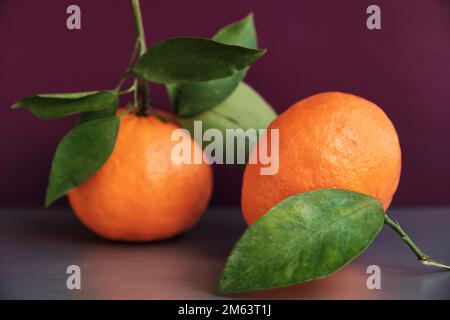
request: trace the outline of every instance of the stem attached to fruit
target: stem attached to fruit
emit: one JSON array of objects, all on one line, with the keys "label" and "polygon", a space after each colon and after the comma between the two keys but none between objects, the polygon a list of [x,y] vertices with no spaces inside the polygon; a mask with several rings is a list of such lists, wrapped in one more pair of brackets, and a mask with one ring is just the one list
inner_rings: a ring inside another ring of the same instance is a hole
[{"label": "stem attached to fruit", "polygon": [[442,263],[436,260],[432,259],[421,251],[408,235],[402,228],[399,223],[394,221],[387,215],[385,217],[385,223],[391,227],[396,233],[400,235],[402,239],[406,244],[414,253],[417,257],[420,262],[425,265],[433,266],[450,270],[450,266]]},{"label": "stem attached to fruit", "polygon": [[[136,39],[139,49],[139,57],[141,57],[146,53],[147,47],[146,39],[144,30],[142,17],[139,0],[131,0],[131,4],[135,25],[136,35],[137,39]],[[146,81],[139,77],[134,81],[135,93],[135,103],[139,108],[139,114],[143,115],[148,114],[151,108],[150,101],[148,95],[148,86]]]}]

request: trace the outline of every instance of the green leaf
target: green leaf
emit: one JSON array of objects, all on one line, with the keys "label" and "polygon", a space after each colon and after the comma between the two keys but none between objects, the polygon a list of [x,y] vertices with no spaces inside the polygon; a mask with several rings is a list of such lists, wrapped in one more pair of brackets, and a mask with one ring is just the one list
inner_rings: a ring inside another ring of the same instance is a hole
[{"label": "green leaf", "polygon": [[[248,69],[248,67],[227,78],[202,82],[195,82],[168,86],[169,95],[175,108],[177,115],[183,117],[190,117],[208,110],[225,100],[237,87],[243,79]],[[213,40],[222,43],[230,45],[237,45],[248,48],[257,49],[257,37],[252,13],[247,16],[241,20],[224,27],[214,36]]]},{"label": "green leaf", "polygon": [[83,122],[99,119],[110,117],[115,115],[117,111],[117,105],[113,105],[105,109],[97,111],[91,111],[82,113],[79,120],[78,124],[85,123]]},{"label": "green leaf", "polygon": [[213,38],[215,41],[226,44],[231,45],[236,45],[244,47],[253,49],[257,48],[257,37],[254,22],[253,14],[248,14],[245,18],[241,20],[228,25],[219,30]]},{"label": "green leaf", "polygon": [[179,85],[168,85],[168,91],[171,98],[172,104],[175,108],[176,114],[181,117],[191,117],[206,111],[218,104],[228,97],[236,88],[243,79],[247,70],[242,70],[233,76],[217,80],[214,80],[206,82],[196,82]]},{"label": "green leaf", "polygon": [[51,120],[78,113],[100,111],[100,110],[109,109],[118,105],[118,94],[114,91],[95,91],[93,92],[70,93],[62,94],[41,94],[19,100],[14,104],[13,108],[26,108],[36,116],[41,119],[46,120]]},{"label": "green leaf", "polygon": [[109,158],[114,148],[119,126],[119,118],[115,116],[111,117],[85,122],[74,127],[60,142],[53,160],[46,199],[46,207],[59,198],[67,193],[71,189],[83,183],[100,169]]},{"label": "green leaf", "polygon": [[203,38],[179,37],[160,42],[148,50],[135,67],[134,72],[148,81],[159,83],[168,84],[198,81],[207,81],[227,77],[232,75],[251,64],[265,54],[265,50],[258,50],[224,44]]},{"label": "green leaf", "polygon": [[[223,102],[211,109],[205,112],[190,118],[179,118],[178,120],[183,127],[189,130],[192,136],[194,135],[194,121],[201,121],[203,130],[212,129],[220,129],[225,140],[227,129],[242,129],[246,131],[249,129],[266,129],[271,122],[275,119],[276,113],[266,101],[254,90],[248,85],[243,82],[241,82],[236,90]],[[246,144],[245,159],[247,160],[253,145]],[[224,159],[226,157],[226,145],[232,141],[225,141],[225,146],[223,150]],[[236,164],[237,154],[235,147],[234,158]],[[206,141],[203,145],[204,148],[210,143]],[[233,142],[236,147],[237,144],[237,137]]]},{"label": "green leaf", "polygon": [[289,197],[275,206],[248,228],[232,250],[220,279],[218,291],[222,293],[241,292],[287,286],[307,281],[326,277],[345,266],[363,252],[372,242],[383,226],[385,214],[381,203],[371,197],[350,191],[334,189],[323,189]]}]

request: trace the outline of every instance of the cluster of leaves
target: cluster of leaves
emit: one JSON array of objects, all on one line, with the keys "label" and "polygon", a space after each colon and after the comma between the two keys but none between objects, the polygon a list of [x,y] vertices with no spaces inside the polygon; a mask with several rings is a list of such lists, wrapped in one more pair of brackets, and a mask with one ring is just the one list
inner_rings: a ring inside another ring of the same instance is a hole
[{"label": "cluster of leaves", "polygon": [[[218,129],[222,132],[222,136],[226,137],[225,130],[230,129],[265,129],[273,121],[277,114],[269,104],[250,86],[243,81],[250,67],[245,67],[229,77],[208,81],[195,82],[191,81],[186,83],[168,85],[167,89],[179,121],[182,126],[194,134],[194,121],[201,121],[204,130],[213,129]],[[212,39],[217,42],[227,45],[241,46],[251,49],[257,49],[257,36],[252,13],[241,20],[226,26],[217,32]],[[247,144],[244,157],[248,159],[252,145]],[[226,141],[222,153],[225,158],[227,142],[236,145],[235,141]]]},{"label": "cluster of leaves", "polygon": [[[188,127],[193,120],[204,117],[209,127],[218,127],[222,129],[229,127],[229,123],[223,123],[233,118],[226,113],[234,113],[235,121],[232,126],[265,128],[275,116],[274,112],[257,93],[241,82],[249,66],[265,54],[265,50],[257,49],[253,17],[250,15],[243,20],[225,27],[212,39],[192,37],[179,37],[162,41],[149,48],[134,64],[131,69],[134,76],[145,81],[163,84],[167,86],[177,116],[183,119],[180,122]],[[18,100],[14,105],[15,108],[25,108],[39,118],[45,120],[51,120],[80,113],[80,119],[73,128],[60,142],[53,160],[45,202],[47,206],[76,186],[80,185],[97,172],[109,158],[114,148],[120,123],[117,110],[121,93],[119,89],[101,91],[59,94],[40,94]],[[265,118],[258,116],[253,121],[249,115],[257,108],[261,109],[257,114],[268,114]],[[235,105],[230,106],[224,102],[234,95]],[[248,118],[240,117],[239,112],[245,108],[249,108],[241,113]],[[238,87],[245,88],[237,91]]]}]

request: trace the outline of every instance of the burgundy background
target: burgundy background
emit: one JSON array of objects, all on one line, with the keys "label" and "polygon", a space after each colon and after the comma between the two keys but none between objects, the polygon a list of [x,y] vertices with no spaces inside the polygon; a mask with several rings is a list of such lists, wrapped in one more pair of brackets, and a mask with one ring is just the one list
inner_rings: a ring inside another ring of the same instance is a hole
[{"label": "burgundy background", "polygon": [[[381,106],[394,122],[400,137],[404,157],[401,183],[394,204],[401,205],[450,205],[450,141],[450,0],[430,0],[360,1],[238,0],[217,1],[205,0],[173,1],[165,0],[143,1],[142,6],[149,43],[179,35],[211,36],[221,26],[254,12],[261,47],[268,48],[268,54],[252,68],[247,79],[280,113],[295,102],[314,93],[332,90],[345,91],[366,97]],[[60,92],[114,88],[127,63],[134,43],[133,23],[128,0],[113,1],[101,0],[62,0],[44,1],[0,0],[0,133],[1,159],[0,205],[42,205],[52,156],[58,141],[73,123],[74,119],[45,122],[36,119],[24,110],[14,111],[9,108],[17,98],[41,92]],[[239,205],[241,173],[231,168],[217,167],[213,203],[220,205]],[[82,10],[82,31],[70,31],[65,28],[66,9],[69,4],[78,4]],[[382,11],[382,30],[370,31],[365,27],[367,5],[378,4]],[[167,109],[168,100],[162,87],[155,86],[152,93],[157,107]]]}]

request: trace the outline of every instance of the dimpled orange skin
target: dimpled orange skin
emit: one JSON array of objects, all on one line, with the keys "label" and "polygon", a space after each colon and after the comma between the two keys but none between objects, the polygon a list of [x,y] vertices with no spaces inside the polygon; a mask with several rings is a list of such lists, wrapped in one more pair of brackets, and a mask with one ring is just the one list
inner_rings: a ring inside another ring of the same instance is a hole
[{"label": "dimpled orange skin", "polygon": [[[386,210],[390,204],[399,182],[401,167],[401,152],[397,133],[392,123],[383,111],[373,103],[357,96],[336,92],[328,92],[314,95],[293,105],[270,124],[269,129],[279,129],[279,172],[274,175],[260,175],[261,164],[248,164],[244,174],[242,192],[242,208],[245,220],[250,225],[275,205],[289,196],[323,188],[336,188],[349,190],[369,195],[379,200]],[[264,145],[259,143],[259,147]]]},{"label": "dimpled orange skin", "polygon": [[[167,239],[184,232],[196,223],[208,205],[212,190],[212,168],[206,164],[174,164],[171,158],[172,147],[179,142],[171,140],[172,131],[179,127],[171,122],[163,122],[154,116],[144,117],[128,114],[121,118],[117,141],[111,157],[99,171],[85,183],[71,190],[68,195],[71,206],[78,217],[87,227],[102,237],[114,240],[140,242]],[[191,138],[193,148],[200,148]]]}]

